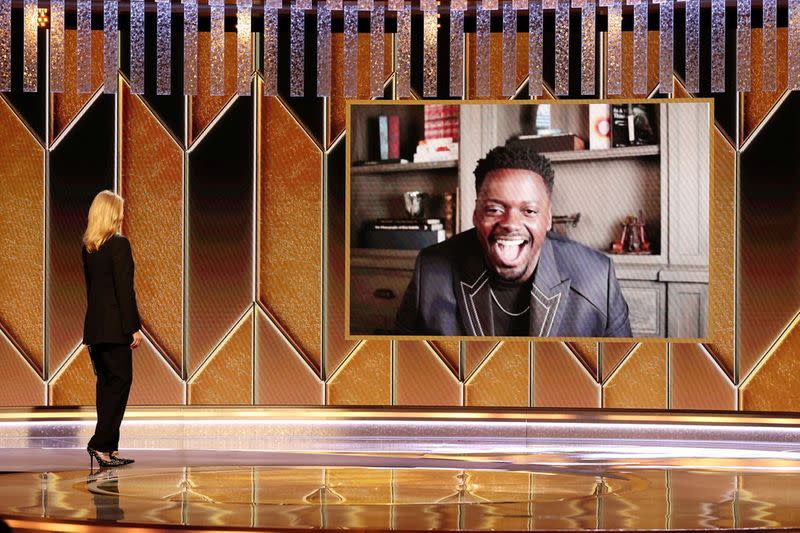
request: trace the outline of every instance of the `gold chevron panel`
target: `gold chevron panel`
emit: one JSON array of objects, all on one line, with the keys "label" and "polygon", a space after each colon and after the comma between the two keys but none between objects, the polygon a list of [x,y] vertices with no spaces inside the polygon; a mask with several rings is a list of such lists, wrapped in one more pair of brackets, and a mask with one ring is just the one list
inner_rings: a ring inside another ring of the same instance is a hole
[{"label": "gold chevron panel", "polygon": [[800,314],[798,314],[787,329],[781,336],[765,357],[753,371],[752,375],[740,386],[740,409],[747,411],[783,411],[796,412],[800,411],[800,360],[797,356],[800,345]]},{"label": "gold chevron panel", "polygon": [[319,372],[321,368],[322,250],[322,152],[279,100],[273,97],[262,97],[263,113],[261,120],[261,173],[260,177],[259,236],[258,294],[261,301]]},{"label": "gold chevron panel", "polygon": [[255,336],[256,394],[255,403],[262,405],[323,405],[324,385],[308,364],[280,331],[274,323],[257,305],[255,309],[256,317]]},{"label": "gold chevron panel", "polygon": [[671,401],[670,408],[675,409],[729,410],[736,410],[736,387],[714,357],[707,353],[700,344],[680,343],[672,343],[669,348],[670,397]]},{"label": "gold chevron panel", "polygon": [[0,225],[0,245],[6,252],[0,255],[0,272],[4,273],[0,282],[0,326],[19,348],[42,377],[44,366],[44,309],[43,305],[44,283],[44,198],[45,165],[44,150],[25,126],[4,98],[0,96],[0,129],[3,133],[3,141],[0,145],[0,174],[3,178],[3,188],[0,197],[0,211],[3,221]]},{"label": "gold chevron panel", "polygon": [[[788,61],[778,60],[774,66],[775,72],[776,90],[768,92],[764,90],[763,69],[762,34],[761,28],[753,28],[751,36],[751,61],[752,91],[741,93],[742,103],[742,125],[740,142],[744,142],[768,115],[787,89],[787,69]],[[780,58],[787,57],[787,49],[788,33],[787,28],[777,28],[775,57]]]},{"label": "gold chevron panel", "polygon": [[601,380],[605,380],[614,370],[635,345],[635,344],[627,342],[604,342],[599,344],[602,355],[601,376]]},{"label": "gold chevron panel", "polygon": [[[76,70],[67,68],[64,77],[64,93],[51,93],[51,113],[50,138],[51,142],[60,135],[89,101],[93,94],[103,84],[103,30],[92,30],[92,46],[92,91],[88,93],[77,93]],[[77,30],[66,29],[64,35],[64,57],[65,65],[75,65],[77,54]]]},{"label": "gold chevron panel", "polygon": [[[326,104],[328,120],[328,127],[326,147],[330,145],[345,129],[346,123],[346,100],[343,96],[344,62],[344,33],[336,32],[331,35],[331,95]],[[358,34],[358,59],[357,77],[358,99],[368,99],[370,91],[370,34]],[[393,74],[392,70],[393,44],[392,34],[387,33],[384,37],[384,72],[387,80]]]},{"label": "gold chevron panel", "polygon": [[568,344],[570,348],[590,370],[595,379],[599,381],[599,343],[595,342],[570,342]]},{"label": "gold chevron panel", "polygon": [[126,200],[123,231],[135,244],[137,305],[144,325],[164,355],[169,358],[173,366],[180,371],[183,357],[183,211],[184,207],[183,188],[183,151],[139,97],[131,94],[127,83],[123,83],[121,101],[122,113],[120,150],[120,192]]},{"label": "gold chevron panel", "polygon": [[464,404],[471,406],[513,406],[524,407],[530,405],[530,368],[529,343],[516,341],[503,341],[472,374],[464,386]]},{"label": "gold chevron panel", "polygon": [[145,338],[140,346],[134,350],[132,355],[133,367],[133,377],[128,405],[181,405],[184,401],[184,384],[182,380],[147,337],[150,331],[145,331]]},{"label": "gold chevron panel", "polygon": [[603,385],[603,406],[611,408],[642,408],[663,409],[667,407],[666,386],[667,377],[666,368],[667,359],[666,355],[666,344],[660,343],[644,343],[638,345],[625,359],[609,379]]},{"label": "gold chevron panel", "polygon": [[188,383],[188,399],[190,405],[246,405],[252,403],[253,353],[253,312],[251,308],[220,344],[208,360]]},{"label": "gold chevron panel", "polygon": [[392,368],[391,341],[364,341],[353,351],[326,384],[327,390],[327,404],[332,405],[390,405],[392,401]]},{"label": "gold chevron panel", "polygon": [[[187,141],[187,145],[191,145],[222,110],[236,92],[237,74],[237,61],[228,60],[224,61],[224,78],[225,96],[211,96],[210,91],[211,84],[210,57],[210,32],[200,31],[197,37],[198,56],[197,71],[197,95],[189,97],[189,103],[190,115],[188,119],[190,126],[188,130],[190,137]],[[225,32],[224,54],[226,58],[237,58],[237,36],[235,32]]]},{"label": "gold chevron panel", "polygon": [[395,394],[394,401],[395,405],[461,405],[461,383],[457,380],[452,371],[426,341],[395,341],[394,371]]},{"label": "gold chevron panel", "polygon": [[51,379],[49,383],[49,392],[50,406],[95,406],[95,385],[96,381],[87,347],[82,344],[65,364],[58,375]]},{"label": "gold chevron panel", "polygon": [[540,342],[534,345],[533,392],[533,406],[538,407],[600,407],[600,386],[588,370],[568,348],[562,343]]},{"label": "gold chevron panel", "polygon": [[461,345],[460,341],[454,340],[436,340],[429,343],[448,364],[453,371],[455,375],[458,375],[460,367],[460,361]]},{"label": "gold chevron panel", "polygon": [[18,352],[4,334],[0,331],[0,375],[5,383],[14,385],[0,387],[0,407],[32,407],[44,404],[45,400],[45,386],[40,377]]},{"label": "gold chevron panel", "polygon": [[[490,70],[489,95],[481,98],[498,99],[509,98],[502,96],[502,83],[504,66],[502,48],[502,33],[491,33],[490,38]],[[465,84],[467,99],[476,99],[476,53],[477,39],[475,33],[467,33],[465,37],[467,54],[465,58],[467,66]],[[517,33],[516,42],[516,72],[517,88],[521,85],[528,75],[528,60],[529,38],[528,33]]]},{"label": "gold chevron panel", "polygon": [[494,341],[469,340],[463,343],[462,351],[464,360],[464,367],[461,372],[466,380],[469,376],[474,372],[478,366],[485,358],[487,354],[493,350],[498,343]]}]

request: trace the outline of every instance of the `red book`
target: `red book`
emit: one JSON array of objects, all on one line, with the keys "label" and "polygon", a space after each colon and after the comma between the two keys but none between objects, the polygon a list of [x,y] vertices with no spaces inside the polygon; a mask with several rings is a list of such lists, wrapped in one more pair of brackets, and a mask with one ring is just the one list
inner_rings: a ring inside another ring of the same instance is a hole
[{"label": "red book", "polygon": [[399,115],[389,115],[388,120],[388,159],[400,159],[400,140],[399,119]]}]

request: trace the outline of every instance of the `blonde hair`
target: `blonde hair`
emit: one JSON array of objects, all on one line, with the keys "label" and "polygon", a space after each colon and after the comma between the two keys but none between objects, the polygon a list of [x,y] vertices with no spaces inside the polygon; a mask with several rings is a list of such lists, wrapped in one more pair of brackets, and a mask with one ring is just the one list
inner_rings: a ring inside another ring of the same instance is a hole
[{"label": "blonde hair", "polygon": [[88,252],[92,253],[100,248],[111,236],[120,231],[123,214],[124,199],[110,190],[104,190],[96,195],[89,209],[87,227],[83,237],[83,243]]}]

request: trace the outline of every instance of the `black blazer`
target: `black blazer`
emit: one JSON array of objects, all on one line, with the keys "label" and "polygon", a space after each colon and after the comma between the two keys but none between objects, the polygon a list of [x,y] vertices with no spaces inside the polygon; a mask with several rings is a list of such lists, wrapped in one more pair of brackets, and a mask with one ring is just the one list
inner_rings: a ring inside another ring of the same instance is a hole
[{"label": "black blazer", "polygon": [[106,241],[97,251],[90,253],[83,246],[82,255],[87,293],[87,307],[84,325],[83,343],[88,345],[103,343],[132,343],[132,334],[141,328],[134,288],[134,263],[129,240],[123,236],[115,234]]}]

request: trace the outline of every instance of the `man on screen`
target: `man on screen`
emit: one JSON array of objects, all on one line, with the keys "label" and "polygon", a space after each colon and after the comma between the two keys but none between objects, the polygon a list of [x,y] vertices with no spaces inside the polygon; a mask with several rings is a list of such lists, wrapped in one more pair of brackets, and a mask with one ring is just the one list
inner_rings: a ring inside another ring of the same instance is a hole
[{"label": "man on screen", "polygon": [[413,276],[396,317],[396,328],[402,334],[558,337],[631,337],[627,303],[622,296],[611,259],[600,253],[552,232],[551,198],[554,175],[549,159],[528,149],[496,147],[479,161],[474,172],[477,197],[473,218],[474,228],[463,232],[444,242],[424,249],[418,255]]}]

